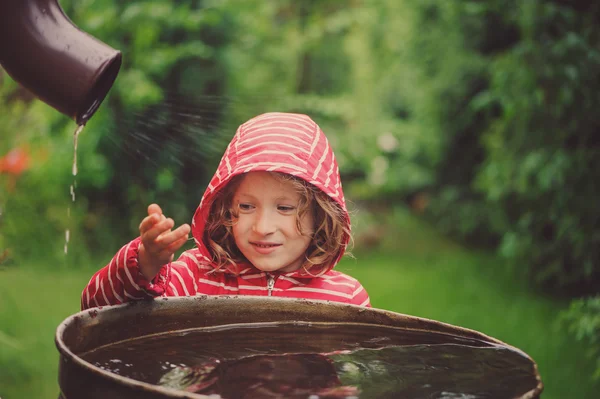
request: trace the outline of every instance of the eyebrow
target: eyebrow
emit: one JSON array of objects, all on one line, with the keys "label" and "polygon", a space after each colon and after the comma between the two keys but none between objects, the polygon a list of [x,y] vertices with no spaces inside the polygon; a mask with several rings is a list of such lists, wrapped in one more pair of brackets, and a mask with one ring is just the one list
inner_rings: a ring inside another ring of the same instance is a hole
[{"label": "eyebrow", "polygon": [[[300,198],[296,199],[293,198],[288,196],[280,196],[276,198],[275,197],[275,201],[289,201],[296,202],[300,200]],[[239,197],[245,197],[256,200],[257,198],[251,194],[241,192],[243,193],[237,193],[236,196]]]},{"label": "eyebrow", "polygon": [[236,193],[234,197],[248,197],[254,199],[256,198],[252,195],[247,193]]}]

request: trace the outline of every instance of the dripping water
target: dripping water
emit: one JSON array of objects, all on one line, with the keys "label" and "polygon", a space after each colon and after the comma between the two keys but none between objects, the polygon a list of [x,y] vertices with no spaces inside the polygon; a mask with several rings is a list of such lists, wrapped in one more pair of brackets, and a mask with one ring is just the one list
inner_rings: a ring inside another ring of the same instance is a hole
[{"label": "dripping water", "polygon": [[[73,140],[74,144],[74,151],[72,169],[73,178],[73,182],[70,186],[70,194],[72,202],[74,203],[76,198],[75,194],[76,182],[76,177],[78,172],[77,163],[77,156],[78,136],[82,131],[85,125],[78,125],[75,131]],[[65,238],[64,253],[67,254],[68,250],[68,246],[70,239],[70,230],[66,228],[65,234]],[[67,210],[67,216],[70,220],[71,207],[69,206]]]}]

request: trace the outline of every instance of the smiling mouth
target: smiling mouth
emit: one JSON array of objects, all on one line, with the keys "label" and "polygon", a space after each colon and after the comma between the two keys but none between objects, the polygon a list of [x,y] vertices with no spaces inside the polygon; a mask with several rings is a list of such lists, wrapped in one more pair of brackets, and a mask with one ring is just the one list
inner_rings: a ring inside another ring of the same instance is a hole
[{"label": "smiling mouth", "polygon": [[266,244],[252,243],[253,246],[260,248],[273,248],[281,245],[279,244]]}]

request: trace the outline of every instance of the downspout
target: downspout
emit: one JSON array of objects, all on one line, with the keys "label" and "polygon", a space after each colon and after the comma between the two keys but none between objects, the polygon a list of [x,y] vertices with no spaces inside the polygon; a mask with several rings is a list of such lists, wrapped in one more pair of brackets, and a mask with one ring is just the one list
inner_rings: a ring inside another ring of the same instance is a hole
[{"label": "downspout", "polygon": [[112,48],[77,28],[64,13],[57,0],[0,0],[0,64],[13,79],[30,91],[38,98],[75,121],[79,125],[84,125],[95,113],[113,84],[120,69],[122,57],[121,52]]}]

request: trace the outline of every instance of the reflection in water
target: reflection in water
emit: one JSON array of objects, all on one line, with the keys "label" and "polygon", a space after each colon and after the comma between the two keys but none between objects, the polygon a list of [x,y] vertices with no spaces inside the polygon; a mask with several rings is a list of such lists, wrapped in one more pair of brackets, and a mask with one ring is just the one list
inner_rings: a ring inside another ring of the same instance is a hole
[{"label": "reflection in water", "polygon": [[441,334],[416,332],[396,328],[347,323],[343,325],[313,323],[309,325],[263,323],[252,328],[232,327],[209,328],[142,338],[104,347],[82,355],[83,359],[111,372],[135,379],[176,389],[206,394],[217,394],[225,398],[404,398],[444,398],[448,399],[515,398],[535,388],[537,381],[533,362],[519,351],[478,341]]}]

